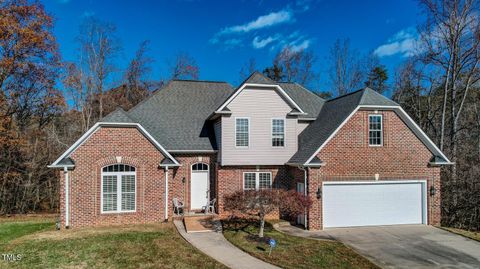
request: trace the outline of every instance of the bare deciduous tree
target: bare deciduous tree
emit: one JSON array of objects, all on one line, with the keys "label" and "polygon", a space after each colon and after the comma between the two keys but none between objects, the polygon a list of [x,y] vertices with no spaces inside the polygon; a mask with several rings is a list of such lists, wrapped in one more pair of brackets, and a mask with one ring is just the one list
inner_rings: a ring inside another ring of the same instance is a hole
[{"label": "bare deciduous tree", "polygon": [[242,81],[244,80],[254,72],[256,71],[256,61],[254,58],[250,58],[241,68],[239,73],[240,77],[240,81]]},{"label": "bare deciduous tree", "polygon": [[188,54],[184,52],[177,54],[177,55],[173,63],[174,64],[170,64],[170,79],[191,79],[196,80],[199,78],[199,74],[200,70],[196,63],[195,59]]},{"label": "bare deciduous tree", "polygon": [[103,94],[107,88],[108,79],[110,79],[112,74],[115,70],[114,60],[120,50],[119,42],[115,35],[116,27],[109,23],[103,22],[93,17],[88,17],[83,23],[80,28],[80,34],[78,38],[80,45],[80,53],[79,60],[83,75],[84,83],[88,84],[87,88],[92,89],[98,100],[98,118],[104,117],[103,104]]},{"label": "bare deciduous tree", "polygon": [[361,59],[358,55],[358,53],[350,48],[350,41],[347,39],[343,40],[337,39],[333,46],[331,46],[329,58],[330,64],[329,73],[332,89],[332,91],[339,95],[345,94],[362,86],[364,75],[362,69]]}]

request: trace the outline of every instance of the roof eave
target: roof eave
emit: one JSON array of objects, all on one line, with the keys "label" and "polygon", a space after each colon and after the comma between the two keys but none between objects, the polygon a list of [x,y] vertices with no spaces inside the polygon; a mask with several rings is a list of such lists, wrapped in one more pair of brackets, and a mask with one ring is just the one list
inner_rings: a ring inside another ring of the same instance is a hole
[{"label": "roof eave", "polygon": [[456,162],[452,162],[448,161],[449,162],[429,162],[430,167],[431,166],[435,166],[435,167],[439,166],[448,165],[454,165],[455,163]]},{"label": "roof eave", "polygon": [[174,158],[171,155],[167,150],[165,150],[163,146],[156,141],[146,129],[138,123],[126,123],[104,122],[98,122],[93,126],[86,132],[68,149],[56,160],[52,164],[48,166],[53,168],[58,167],[63,167],[66,165],[59,165],[59,162],[66,157],[68,157],[92,135],[101,127],[107,126],[122,127],[134,127],[138,129],[144,136],[154,144],[156,148],[173,161],[176,165],[180,165],[178,161]]},{"label": "roof eave", "polygon": [[53,165],[47,165],[47,168],[51,168],[53,169],[60,168],[64,169],[62,168],[75,168],[75,165],[55,165],[51,164]]}]

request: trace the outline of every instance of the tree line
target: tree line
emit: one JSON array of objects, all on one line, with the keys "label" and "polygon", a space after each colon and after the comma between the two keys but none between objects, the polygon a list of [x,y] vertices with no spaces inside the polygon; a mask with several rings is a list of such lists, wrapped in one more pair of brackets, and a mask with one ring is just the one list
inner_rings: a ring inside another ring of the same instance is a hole
[{"label": "tree line", "polygon": [[[53,32],[53,18],[40,3],[23,0],[9,0],[0,2],[0,214],[59,210],[58,179],[55,171],[46,167],[98,120],[120,106],[127,110],[146,98],[170,79],[199,79],[200,70],[194,58],[187,53],[179,53],[168,64],[168,75],[164,78],[151,79],[151,69],[154,61],[149,52],[149,41],[142,42],[126,67],[122,69],[117,64],[122,47],[113,24],[91,17],[86,18],[80,27],[77,40],[78,56],[72,61],[65,61],[61,58],[57,41]],[[390,73],[374,53],[363,54],[352,47],[348,39],[339,39],[330,47],[321,75],[317,70],[318,59],[313,50],[296,50],[287,46],[277,53],[269,66],[261,69],[264,74],[275,81],[295,82],[313,89],[326,99],[351,92],[366,86],[390,97],[401,105],[455,164],[442,168],[442,220],[445,225],[480,230],[480,100],[479,89],[480,29],[478,0],[419,0],[419,6],[427,19],[417,27],[418,38],[415,43],[415,53],[405,58],[404,62]],[[250,59],[240,70],[241,81],[258,68],[255,59]]]}]

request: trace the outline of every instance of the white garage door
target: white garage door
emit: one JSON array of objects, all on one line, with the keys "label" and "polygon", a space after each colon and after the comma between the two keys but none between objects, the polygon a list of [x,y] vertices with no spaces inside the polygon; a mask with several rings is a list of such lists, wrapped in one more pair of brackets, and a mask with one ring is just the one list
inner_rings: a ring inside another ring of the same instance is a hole
[{"label": "white garage door", "polygon": [[323,188],[323,223],[324,227],[341,227],[402,224],[417,224],[426,223],[426,219],[425,182],[394,182],[348,183],[347,182],[331,183],[324,183]]}]

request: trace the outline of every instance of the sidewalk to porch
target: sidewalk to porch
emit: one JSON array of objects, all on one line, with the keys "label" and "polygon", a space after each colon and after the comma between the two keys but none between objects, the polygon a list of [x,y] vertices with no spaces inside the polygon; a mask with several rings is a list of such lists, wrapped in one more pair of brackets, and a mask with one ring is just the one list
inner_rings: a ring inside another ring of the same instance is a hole
[{"label": "sidewalk to porch", "polygon": [[181,236],[187,241],[195,247],[206,254],[227,266],[236,269],[252,269],[256,268],[279,269],[279,268],[268,263],[262,261],[249,255],[236,247],[226,240],[222,232],[220,220],[215,220],[214,226],[220,228],[212,232],[196,233],[187,233],[182,221],[177,219],[174,223]]}]

